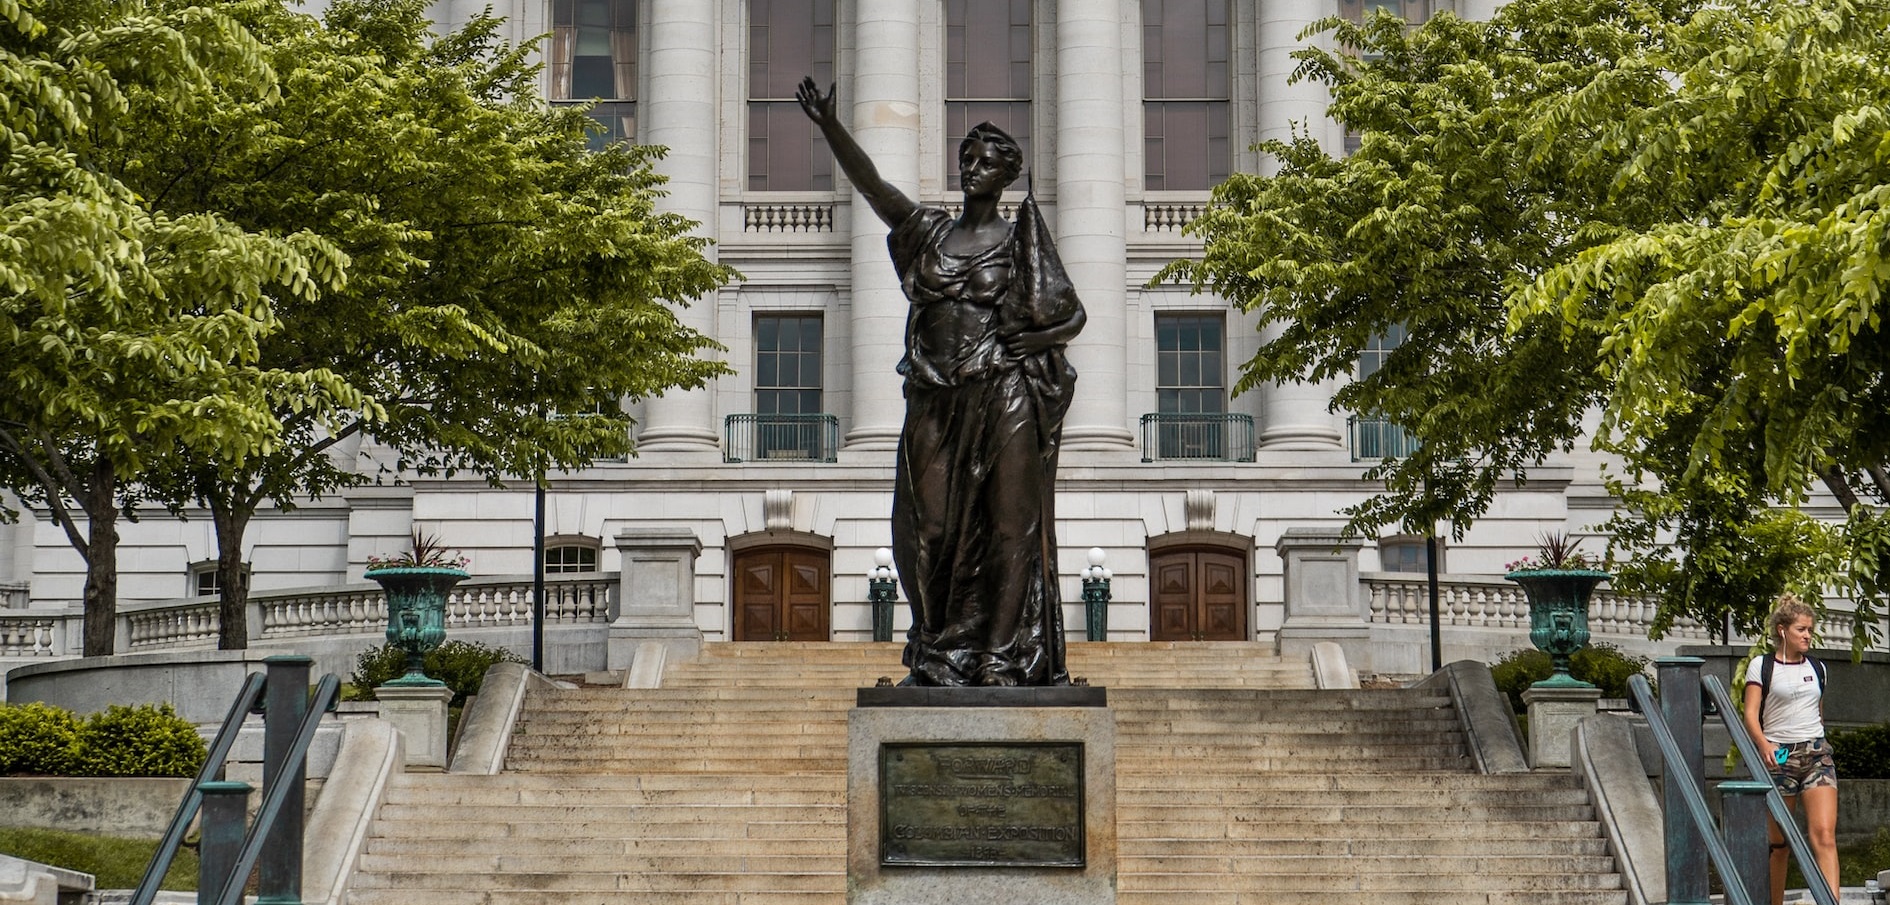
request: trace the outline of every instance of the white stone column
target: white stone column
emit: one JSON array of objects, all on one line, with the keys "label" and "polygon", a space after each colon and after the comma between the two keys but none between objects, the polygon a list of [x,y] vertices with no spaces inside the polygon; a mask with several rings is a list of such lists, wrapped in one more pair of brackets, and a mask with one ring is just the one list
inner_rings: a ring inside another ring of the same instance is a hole
[{"label": "white stone column", "polygon": [[[1327,135],[1325,111],[1330,99],[1324,86],[1311,80],[1290,84],[1296,62],[1290,55],[1304,45],[1298,34],[1329,10],[1320,0],[1270,0],[1258,7],[1259,75],[1258,138],[1291,141],[1295,124],[1309,129],[1316,138]],[[1263,448],[1284,450],[1343,448],[1344,442],[1339,416],[1327,410],[1337,382],[1277,385],[1261,388],[1262,420],[1259,442]],[[1276,341],[1285,327],[1276,323],[1262,330],[1263,342]],[[1280,162],[1268,156],[1260,163],[1264,173],[1276,172]]]},{"label": "white stone column", "polygon": [[1120,3],[1095,0],[1058,0],[1056,31],[1056,240],[1061,257],[1089,317],[1083,332],[1069,346],[1069,357],[1079,374],[1077,389],[1063,432],[1065,447],[1073,449],[1133,449],[1135,436],[1128,426],[1126,381],[1127,359],[1125,200],[1125,144],[1129,139],[1123,113],[1123,26],[1119,16]]},{"label": "white stone column", "polygon": [[[648,28],[650,51],[643,63],[649,89],[638,102],[638,143],[667,146],[667,157],[654,163],[657,171],[668,177],[667,196],[656,201],[660,210],[680,214],[698,223],[696,234],[717,239],[719,128],[716,4],[697,0],[651,0]],[[641,451],[716,451],[719,438],[711,392],[706,389],[686,392],[677,390],[647,401],[643,428],[637,440]],[[713,294],[676,308],[680,322],[705,334],[717,335]],[[713,261],[717,252],[712,244],[702,252]]]},{"label": "white stone column", "polygon": [[[855,66],[850,85],[851,132],[889,184],[913,199],[918,198],[920,142],[918,0],[862,0],[855,4]],[[852,426],[845,436],[848,450],[891,450],[897,447],[905,406],[896,366],[903,354],[907,303],[885,246],[888,230],[856,189],[850,203],[852,335]]]}]

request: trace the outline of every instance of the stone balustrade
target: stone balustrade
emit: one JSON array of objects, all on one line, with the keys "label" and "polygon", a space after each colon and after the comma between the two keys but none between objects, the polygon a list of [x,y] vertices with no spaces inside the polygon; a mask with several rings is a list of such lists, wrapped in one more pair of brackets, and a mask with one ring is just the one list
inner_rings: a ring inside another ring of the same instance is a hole
[{"label": "stone balustrade", "polygon": [[834,231],[834,205],[830,203],[784,203],[780,204],[743,204],[743,230],[747,233],[830,233]]},{"label": "stone balustrade", "polygon": [[[253,593],[249,601],[248,627],[251,640],[341,636],[382,633],[387,622],[384,592],[376,585],[350,586]],[[217,600],[211,597],[121,606],[118,616],[117,641],[121,652],[215,648],[220,626]],[[473,578],[456,587],[447,601],[447,630],[529,626],[532,621],[532,583],[528,578]],[[20,609],[0,610],[0,658],[56,658],[80,654],[82,615],[76,608],[70,611]],[[611,597],[619,581],[615,572],[546,578],[546,625],[609,624]]]}]

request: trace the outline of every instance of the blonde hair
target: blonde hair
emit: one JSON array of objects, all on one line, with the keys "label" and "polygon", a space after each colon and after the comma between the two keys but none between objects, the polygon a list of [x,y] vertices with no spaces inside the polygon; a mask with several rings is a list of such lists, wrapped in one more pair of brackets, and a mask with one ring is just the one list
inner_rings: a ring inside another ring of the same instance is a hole
[{"label": "blonde hair", "polygon": [[1815,628],[1816,620],[1816,612],[1797,595],[1788,591],[1776,597],[1774,608],[1767,621],[1768,633],[1777,641],[1781,630],[1802,618],[1811,618]]}]

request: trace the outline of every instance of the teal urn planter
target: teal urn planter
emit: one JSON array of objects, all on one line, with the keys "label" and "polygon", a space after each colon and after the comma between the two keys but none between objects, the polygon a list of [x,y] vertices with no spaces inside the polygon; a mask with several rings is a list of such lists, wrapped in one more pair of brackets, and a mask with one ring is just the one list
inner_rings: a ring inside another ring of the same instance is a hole
[{"label": "teal urn planter", "polygon": [[1530,616],[1530,639],[1533,645],[1551,656],[1553,675],[1535,685],[1554,687],[1594,687],[1570,676],[1569,667],[1571,655],[1587,646],[1590,638],[1588,622],[1588,604],[1594,589],[1612,576],[1604,571],[1589,569],[1520,569],[1509,573],[1505,577],[1521,586],[1529,604]]},{"label": "teal urn planter", "polygon": [[440,686],[444,683],[424,675],[423,658],[443,642],[445,634],[445,609],[447,597],[453,587],[470,575],[460,568],[436,566],[405,566],[374,569],[365,572],[365,577],[380,583],[386,593],[388,613],[386,636],[388,644],[404,652],[406,656],[406,673],[386,684],[400,686]]}]

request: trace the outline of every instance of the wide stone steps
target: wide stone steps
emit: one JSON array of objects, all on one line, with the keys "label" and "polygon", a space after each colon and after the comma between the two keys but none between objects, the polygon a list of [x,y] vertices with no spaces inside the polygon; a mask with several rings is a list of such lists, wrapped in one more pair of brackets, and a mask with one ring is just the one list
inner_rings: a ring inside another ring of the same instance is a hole
[{"label": "wide stone steps", "polygon": [[[1450,699],[1421,691],[1322,691],[1313,689],[1308,664],[1284,662],[1252,644],[1146,644],[1072,644],[1070,671],[1106,687],[1117,719],[1119,905],[1540,905],[1625,905],[1625,895],[1586,798],[1565,775],[1481,776],[1473,773]],[[846,897],[846,717],[859,686],[902,674],[897,644],[711,644],[698,662],[675,664],[661,689],[575,688],[531,692],[501,776],[410,774],[397,777],[369,838],[349,900],[356,905],[844,905]]]}]

